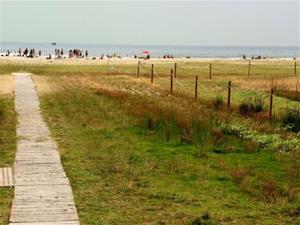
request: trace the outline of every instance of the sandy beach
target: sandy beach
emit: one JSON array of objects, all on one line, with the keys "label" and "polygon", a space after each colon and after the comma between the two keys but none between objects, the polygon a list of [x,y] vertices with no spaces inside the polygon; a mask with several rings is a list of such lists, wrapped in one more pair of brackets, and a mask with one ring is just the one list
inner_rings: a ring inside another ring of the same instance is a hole
[{"label": "sandy beach", "polygon": [[[247,62],[251,59],[233,58],[173,58],[165,59],[161,58],[141,59],[136,59],[132,57],[112,58],[106,58],[102,59],[98,58],[62,58],[58,59],[56,58],[48,59],[44,56],[33,58],[29,58],[13,56],[0,56],[0,63],[35,64],[48,64],[71,65],[100,65],[112,63],[115,64],[137,64],[138,62],[150,64],[152,63],[156,64],[165,63],[173,63],[177,62],[190,63],[213,62],[217,61],[220,62],[224,61],[225,62]],[[250,60],[253,62],[268,62],[289,61],[293,61],[293,58],[270,58],[266,59],[262,59]],[[299,58],[295,59],[299,61]]]}]

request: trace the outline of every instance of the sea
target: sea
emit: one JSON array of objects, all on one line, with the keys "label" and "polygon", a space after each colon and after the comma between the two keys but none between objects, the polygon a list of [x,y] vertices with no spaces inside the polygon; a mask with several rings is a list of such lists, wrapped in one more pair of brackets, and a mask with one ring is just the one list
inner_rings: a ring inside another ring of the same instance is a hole
[{"label": "sea", "polygon": [[64,54],[68,54],[68,50],[73,49],[80,49],[84,52],[88,50],[89,57],[97,57],[102,55],[111,55],[115,54],[122,57],[131,57],[135,55],[140,56],[144,55],[144,51],[148,51],[152,57],[161,58],[165,55],[171,55],[175,57],[208,58],[239,58],[244,55],[247,57],[256,57],[258,56],[270,58],[300,58],[300,46],[282,47],[265,47],[261,46],[257,47],[249,46],[197,46],[153,45],[115,45],[93,44],[77,44],[55,43],[32,43],[10,42],[0,42],[0,53],[5,53],[8,49],[13,53],[18,51],[19,47],[23,50],[26,48],[30,49],[34,48],[36,52],[41,49],[42,55],[54,55],[55,49],[64,49]]}]

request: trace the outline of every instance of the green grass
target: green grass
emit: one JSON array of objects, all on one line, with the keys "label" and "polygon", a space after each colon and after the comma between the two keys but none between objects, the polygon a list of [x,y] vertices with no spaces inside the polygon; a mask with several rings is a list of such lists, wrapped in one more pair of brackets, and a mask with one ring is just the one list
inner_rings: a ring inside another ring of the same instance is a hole
[{"label": "green grass", "polygon": [[[293,199],[289,199],[279,191],[292,188],[296,189],[299,184],[298,175],[293,179],[287,175],[281,159],[277,158],[277,154],[267,151],[249,153],[234,151],[230,153],[231,148],[243,147],[243,142],[237,142],[234,137],[228,139],[220,148],[228,148],[228,151],[217,153],[198,144],[184,143],[175,135],[168,138],[164,138],[159,127],[149,130],[146,122],[148,117],[142,114],[131,113],[130,108],[138,107],[139,101],[130,104],[130,99],[124,102],[118,101],[113,97],[107,97],[104,93],[69,87],[62,91],[41,96],[41,100],[43,113],[59,145],[65,170],[70,179],[82,224],[189,224],[203,213],[208,211],[213,222],[224,224],[295,224],[300,222],[296,215],[290,215],[290,211],[298,211],[299,200],[297,194]],[[275,181],[277,186],[275,190],[265,185]],[[235,171],[248,171],[237,175]],[[272,201],[274,193],[277,201]]]},{"label": "green grass", "polygon": [[[132,63],[112,62],[104,62],[90,61],[84,65],[73,64],[73,61],[68,61],[66,65],[60,64],[60,61],[52,61],[54,62],[45,61],[41,63],[37,64],[27,61],[26,63],[6,62],[0,62],[0,74],[8,74],[14,72],[20,72],[24,71],[42,75],[53,75],[54,72],[57,75],[62,75],[107,74],[128,74],[135,75],[137,70],[137,64]],[[209,74],[209,64],[212,63],[212,78],[218,78],[226,76],[241,77],[247,77],[248,73],[248,61],[239,60],[235,61],[222,61],[214,60],[216,61],[198,62],[193,61],[189,62],[177,62],[177,78],[190,77],[197,75],[202,78],[208,78]],[[294,61],[258,61],[252,61],[250,77],[258,77],[265,76],[269,77],[278,76],[290,76],[294,75]],[[154,70],[161,75],[160,76],[165,77],[170,75],[170,70],[174,68],[175,61],[162,60],[158,61],[148,61],[141,61],[140,76],[149,76],[151,72],[151,64],[154,64]]]},{"label": "green grass", "polygon": [[[213,61],[213,80],[208,79],[208,62],[195,62],[179,63],[177,72],[178,82],[174,80],[174,93],[169,95],[169,72],[175,63],[167,61],[155,63],[155,70],[160,74],[160,79],[155,75],[154,85],[149,84],[150,62],[142,64],[140,79],[135,79],[136,66],[131,64],[74,65],[46,64],[17,64],[0,62],[0,73],[23,71],[45,76],[54,93],[41,94],[41,100],[43,113],[59,145],[64,166],[71,183],[82,224],[189,224],[196,221],[208,212],[213,224],[299,224],[300,149],[264,148],[257,143],[285,144],[292,144],[299,137],[279,127],[276,121],[270,123],[265,117],[266,111],[261,115],[242,116],[238,114],[238,105],[253,95],[262,97],[268,105],[268,92],[257,87],[263,82],[270,84],[273,79],[293,78],[293,62],[279,61],[253,62],[250,79],[246,77],[247,69],[247,62],[239,61],[229,62]],[[274,113],[278,117],[286,105],[298,106],[299,102],[276,96],[274,100]],[[226,95],[228,80],[232,80],[234,89],[232,93],[232,110],[226,110]],[[230,126],[238,124],[239,134],[244,134],[245,139],[239,135],[227,134],[219,127],[223,124]],[[211,101],[217,96],[222,96],[225,105],[216,112]],[[198,101],[193,100],[195,75],[199,75],[199,97]],[[4,164],[9,164],[14,155],[7,154],[3,160]],[[250,82],[254,82],[254,86],[247,88]]]},{"label": "green grass", "polygon": [[0,225],[8,225],[9,217],[12,203],[13,195],[13,189],[9,188],[1,188],[0,191]]},{"label": "green grass", "polygon": [[[15,154],[16,148],[16,117],[14,109],[14,102],[12,97],[4,97],[0,96],[0,167],[5,167],[12,166],[14,161]],[[8,223],[13,196],[13,189],[9,188],[0,188],[0,224],[3,225],[9,224]]]}]

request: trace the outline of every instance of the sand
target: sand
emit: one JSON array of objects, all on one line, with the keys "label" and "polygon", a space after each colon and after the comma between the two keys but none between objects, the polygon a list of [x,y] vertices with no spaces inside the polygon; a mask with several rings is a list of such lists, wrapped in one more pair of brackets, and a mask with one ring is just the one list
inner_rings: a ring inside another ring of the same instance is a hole
[{"label": "sand", "polygon": [[[121,58],[121,59],[117,58],[103,59],[102,60],[98,58],[94,60],[90,58],[88,59],[78,58],[74,59],[74,58],[68,59],[70,58],[56,59],[46,60],[46,57],[32,58],[28,58],[12,56],[6,57],[8,56],[2,56],[0,59],[0,63],[11,63],[34,64],[50,64],[73,65],[71,64],[80,65],[92,65],[111,64],[109,63],[116,64],[137,64],[139,60],[143,63],[145,62],[150,64],[151,63],[159,64],[160,63],[188,62],[194,63],[201,62],[216,61],[237,62],[235,61],[242,62],[247,60],[239,58],[189,58],[191,59],[183,58],[166,59],[158,58],[153,58],[149,60],[140,59],[136,59],[128,57]],[[262,62],[267,61],[290,61],[294,58],[277,58],[275,59],[271,59],[251,60],[256,61]]]},{"label": "sand", "polygon": [[12,95],[14,92],[14,77],[11,75],[0,75],[0,95]]}]

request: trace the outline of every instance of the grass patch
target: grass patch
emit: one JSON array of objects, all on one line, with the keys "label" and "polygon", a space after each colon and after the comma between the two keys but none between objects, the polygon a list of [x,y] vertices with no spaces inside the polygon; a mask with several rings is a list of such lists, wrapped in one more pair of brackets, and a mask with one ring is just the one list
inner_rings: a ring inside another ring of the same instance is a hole
[{"label": "grass patch", "polygon": [[13,99],[9,97],[5,98],[0,98],[0,156],[1,154],[0,161],[0,165],[1,167],[10,166],[13,164],[15,156],[16,146],[16,114],[14,110],[14,103]]},{"label": "grass patch", "polygon": [[13,195],[13,189],[11,188],[0,188],[0,221],[0,225],[8,225],[10,212],[12,203]]},{"label": "grass patch", "polygon": [[[242,165],[248,165],[255,169],[252,176],[257,178],[259,173],[268,172],[274,175],[276,182],[280,187],[288,183],[285,171],[277,160],[268,153],[252,150],[258,148],[247,142],[239,141],[234,137],[226,136],[206,114],[202,119],[195,121],[187,109],[175,109],[174,107],[158,108],[148,99],[143,98],[139,101],[135,98],[116,92],[93,91],[85,89],[69,87],[56,93],[41,96],[41,104],[44,115],[59,145],[64,166],[67,174],[70,179],[82,224],[198,224],[203,221],[209,224],[231,224],[235,222],[241,224],[252,224],[258,221],[262,224],[287,224],[296,222],[297,216],[290,216],[288,212],[295,209],[299,202],[297,197],[292,202],[282,197],[282,201],[267,201],[249,193],[240,186],[231,175],[231,170]],[[216,145],[222,151],[227,148],[226,154],[221,154],[213,150]],[[247,143],[250,154],[243,151]],[[209,121],[205,123],[199,123],[204,121],[205,117]],[[237,146],[242,151],[236,151]],[[208,211],[209,218],[205,216]]]},{"label": "grass patch", "polygon": [[[10,97],[4,97],[0,96],[0,167],[12,166],[14,161],[16,148],[16,115],[14,109],[14,100]],[[8,223],[10,212],[13,196],[13,188],[0,188],[0,224],[3,225],[9,224]]]}]

